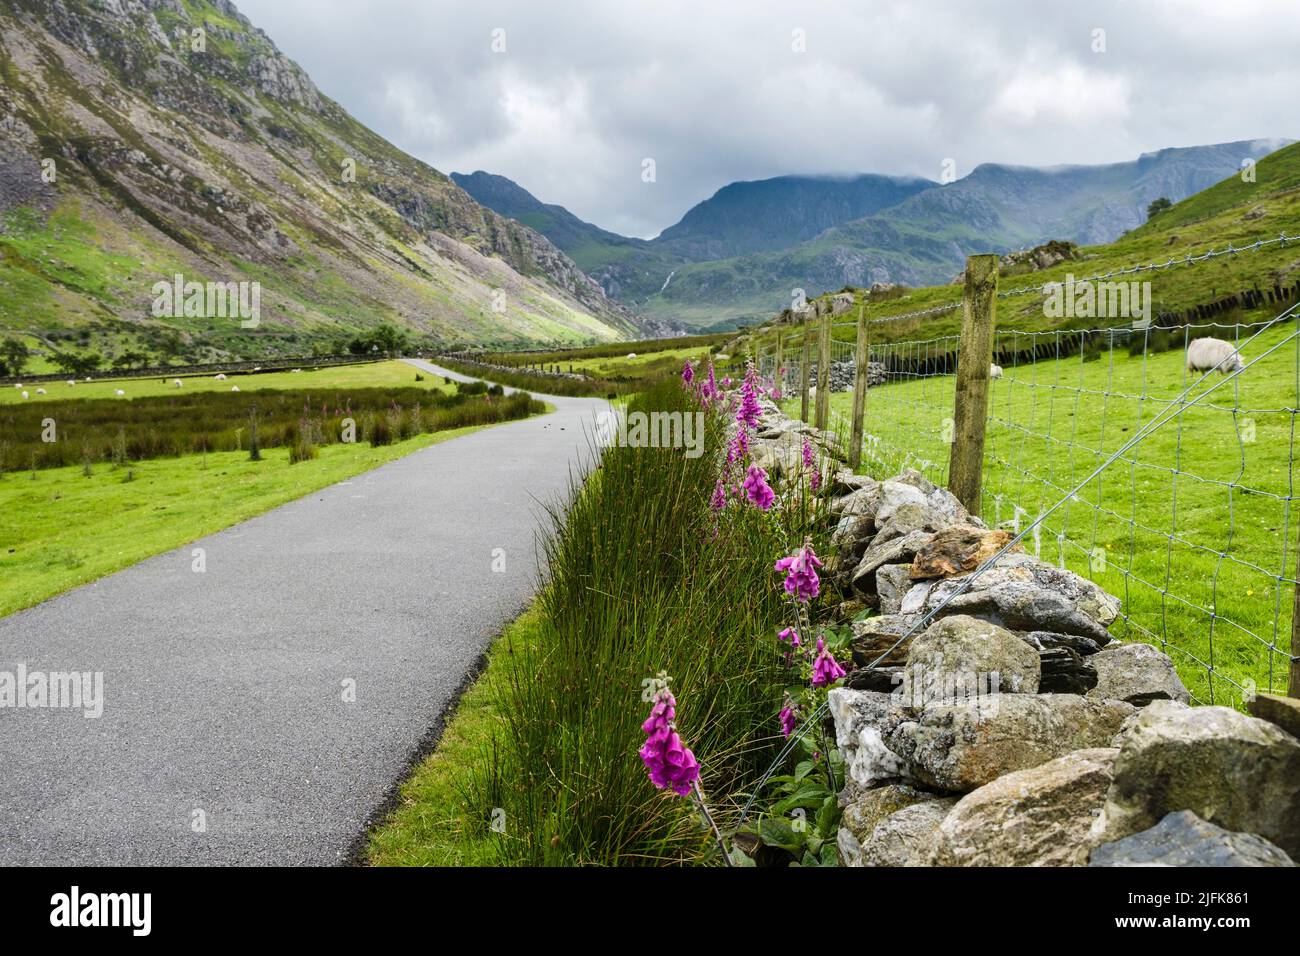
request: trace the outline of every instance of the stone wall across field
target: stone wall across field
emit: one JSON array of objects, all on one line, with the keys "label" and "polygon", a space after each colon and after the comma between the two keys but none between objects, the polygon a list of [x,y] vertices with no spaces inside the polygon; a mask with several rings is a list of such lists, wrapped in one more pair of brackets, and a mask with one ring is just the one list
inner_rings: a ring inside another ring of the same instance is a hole
[{"label": "stone wall across field", "polygon": [[[834,551],[825,566],[845,598],[835,616],[851,623],[854,667],[841,687],[830,691],[830,721],[846,764],[838,852],[847,866],[1196,865],[1293,866],[1300,857],[1300,742],[1295,735],[1297,710],[1283,700],[1262,719],[1221,706],[1194,706],[1170,659],[1154,646],[1114,641],[1109,632],[1122,603],[1094,583],[1012,547],[979,574],[977,570],[1011,543],[1010,532],[988,528],[953,496],[913,471],[881,479],[840,471],[827,480]],[[823,437],[769,405],[758,448],[773,467],[794,467],[785,449]]]},{"label": "stone wall across field", "polygon": [[[831,392],[851,392],[855,388],[856,370],[856,360],[849,359],[830,362]],[[887,370],[885,364],[878,362],[868,362],[867,383],[868,387],[875,387],[885,384],[887,377]],[[801,373],[797,364],[787,366],[784,389],[787,394],[797,394],[801,384]],[[810,364],[810,384],[815,386],[818,379],[818,363],[813,360]]]}]

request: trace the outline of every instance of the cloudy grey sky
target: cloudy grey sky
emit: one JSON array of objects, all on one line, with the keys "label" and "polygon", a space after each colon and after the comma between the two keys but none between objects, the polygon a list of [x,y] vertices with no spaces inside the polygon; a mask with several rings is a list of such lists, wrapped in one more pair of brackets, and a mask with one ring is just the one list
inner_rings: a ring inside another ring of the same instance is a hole
[{"label": "cloudy grey sky", "polygon": [[[728,182],[791,173],[881,172],[938,178],[945,158],[955,159],[959,177],[983,161],[1041,165],[1129,160],[1150,149],[1265,137],[1299,137],[1300,13],[1294,0],[1103,0],[1084,4],[1011,0],[803,0],[547,0],[234,0],[241,10],[311,74],[325,92],[383,136],[444,172],[486,170],[508,176],[538,196],[615,232],[649,237],[678,220],[685,210]],[[656,182],[642,182],[642,160],[655,159]]]}]

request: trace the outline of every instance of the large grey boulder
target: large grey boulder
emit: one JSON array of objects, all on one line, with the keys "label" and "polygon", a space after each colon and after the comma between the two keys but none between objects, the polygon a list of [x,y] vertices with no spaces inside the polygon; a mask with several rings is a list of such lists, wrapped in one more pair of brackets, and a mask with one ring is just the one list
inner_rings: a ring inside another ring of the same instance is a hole
[{"label": "large grey boulder", "polygon": [[930,704],[914,719],[901,721],[881,735],[886,747],[904,761],[909,776],[930,787],[955,792],[970,792],[1010,772],[1032,768],[1076,750],[1106,747],[1133,708],[1122,702],[1092,700],[1075,695],[996,694],[953,704]]},{"label": "large grey boulder", "polygon": [[858,865],[869,866],[915,867],[928,865],[934,851],[935,836],[941,824],[957,800],[949,797],[918,802],[892,813],[877,824],[867,840],[862,841]]},{"label": "large grey boulder", "polygon": [[935,837],[933,864],[945,866],[1082,866],[1088,859],[1091,824],[1104,803],[1112,778],[1112,767],[1119,750],[1111,748],[1078,750],[1030,769],[1009,773],[962,797],[942,823]]},{"label": "large grey boulder", "polygon": [[1157,701],[1149,705],[1126,730],[1106,804],[1093,829],[1094,844],[1109,843],[1150,828],[1171,812],[1190,810],[1205,820],[1229,830],[1255,833],[1276,844],[1293,857],[1300,856],[1300,741],[1268,722],[1220,706],[1186,707],[1177,702]]},{"label": "large grey boulder", "polygon": [[992,623],[964,615],[957,615],[936,621],[910,642],[902,689],[903,697],[914,706],[956,696],[969,696],[973,693],[1038,693],[1040,670],[1039,655],[1016,635]]},{"label": "large grey boulder", "polygon": [[918,586],[908,593],[901,611],[922,613],[937,609],[950,599],[940,614],[967,614],[985,618],[1011,630],[1022,631],[1046,631],[1085,636],[1102,645],[1111,639],[1106,628],[1118,617],[1119,601],[1094,584],[1072,573],[1045,563],[1027,554],[1008,553],[994,566],[978,576],[961,575]]},{"label": "large grey boulder", "polygon": [[1092,851],[1088,866],[1099,867],[1138,866],[1205,867],[1293,867],[1297,865],[1281,848],[1254,834],[1229,831],[1205,821],[1188,809],[1168,814],[1154,827],[1100,846]]},{"label": "large grey boulder", "polygon": [[882,782],[907,778],[908,769],[904,761],[884,744],[883,735],[905,719],[906,715],[898,697],[890,693],[834,688],[829,693],[828,701],[829,711],[834,723],[837,745],[843,757],[847,782],[860,789],[871,788]]},{"label": "large grey boulder", "polygon": [[916,803],[939,799],[938,795],[901,783],[889,783],[860,792],[855,787],[845,792],[850,795],[847,801],[842,800],[841,828],[837,838],[841,861],[846,866],[860,865],[859,860],[862,843],[870,840],[873,832],[878,824],[893,813]]},{"label": "large grey boulder", "polygon": [[1186,703],[1190,701],[1190,694],[1177,675],[1173,662],[1169,657],[1150,645],[1139,643],[1131,643],[1111,646],[1090,657],[1089,663],[1097,675],[1097,684],[1087,693],[1089,697],[1126,701],[1137,706],[1144,706],[1155,700],[1176,700]]}]

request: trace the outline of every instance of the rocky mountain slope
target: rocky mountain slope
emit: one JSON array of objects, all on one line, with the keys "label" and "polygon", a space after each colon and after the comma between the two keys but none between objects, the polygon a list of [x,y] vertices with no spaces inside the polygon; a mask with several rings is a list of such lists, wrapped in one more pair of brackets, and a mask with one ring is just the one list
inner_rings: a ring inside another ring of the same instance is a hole
[{"label": "rocky mountain slope", "polygon": [[[75,330],[112,349],[134,336],[143,345],[163,334],[179,336],[196,357],[302,351],[305,344],[387,321],[410,329],[418,339],[444,343],[584,342],[639,335],[639,322],[543,235],[475,202],[448,177],[404,153],[353,119],[226,0],[0,0],[0,327],[46,339]],[[178,274],[200,282],[260,282],[261,322],[254,329],[220,316],[155,317],[153,286]]]},{"label": "rocky mountain slope", "polygon": [[[1009,252],[1058,238],[1086,245],[1109,242],[1144,222],[1147,204],[1162,196],[1178,202],[1236,173],[1244,159],[1257,159],[1286,144],[1287,140],[1256,140],[1197,147],[1164,149],[1121,164],[1040,168],[985,163],[951,184],[873,176],[836,178],[791,176],[725,187],[651,242],[623,239],[576,219],[560,206],[545,206],[547,216],[528,221],[571,253],[613,295],[623,297],[646,314],[696,325],[732,325],[760,318],[789,305],[796,288],[812,296],[849,285],[868,286],[877,281],[921,285],[946,282],[960,269],[966,254],[984,251]],[[480,192],[466,185],[480,201],[512,217],[535,199],[506,179],[512,189]]]}]

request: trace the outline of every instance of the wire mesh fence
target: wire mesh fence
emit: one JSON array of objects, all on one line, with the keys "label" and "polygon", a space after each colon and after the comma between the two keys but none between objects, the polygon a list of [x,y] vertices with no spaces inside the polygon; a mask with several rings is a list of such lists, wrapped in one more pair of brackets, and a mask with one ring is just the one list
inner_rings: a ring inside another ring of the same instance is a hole
[{"label": "wire mesh fence", "polygon": [[[1197,702],[1237,705],[1257,691],[1286,692],[1298,536],[1294,463],[1297,411],[1300,407],[1300,333],[1294,307],[1270,322],[1038,332],[1004,331],[996,333],[983,466],[982,514],[987,523],[1019,533],[1068,495],[1068,499],[1027,536],[1023,546],[1037,556],[1091,579],[1123,600],[1122,616],[1111,629],[1119,639],[1146,641],[1170,655]],[[947,482],[960,337],[956,335],[875,345],[868,350],[875,383],[867,392],[861,470],[881,478],[914,468],[939,485]],[[1242,353],[1248,369],[1205,396],[1214,379],[1180,398],[1204,373],[1186,368],[1186,350],[1194,340],[1208,336],[1250,347]],[[833,391],[829,427],[844,444],[851,433],[853,342],[832,344]],[[1171,417],[1071,496],[1072,489],[1172,402]],[[801,372],[798,353],[783,358],[785,397],[798,397]],[[776,372],[775,356],[766,356],[764,371]]]}]

